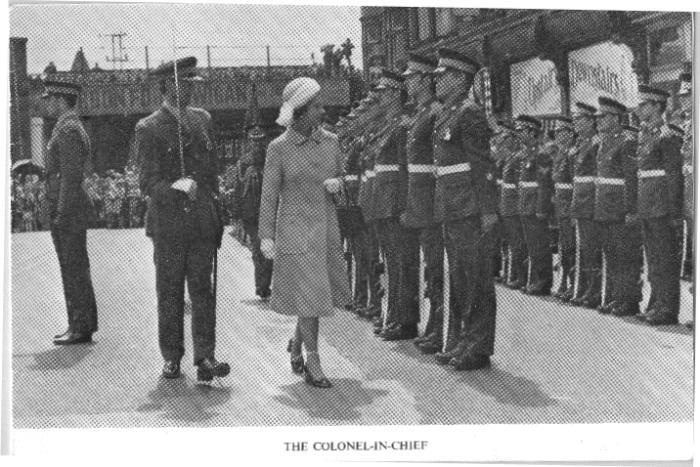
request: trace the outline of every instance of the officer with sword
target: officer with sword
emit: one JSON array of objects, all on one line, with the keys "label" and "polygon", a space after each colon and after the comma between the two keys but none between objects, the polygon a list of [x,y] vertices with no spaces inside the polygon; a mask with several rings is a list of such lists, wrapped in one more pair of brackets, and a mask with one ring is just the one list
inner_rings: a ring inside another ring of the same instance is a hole
[{"label": "officer with sword", "polygon": [[223,223],[218,202],[217,161],[213,136],[211,115],[205,110],[188,106],[196,82],[203,79],[196,74],[196,57],[187,57],[163,64],[151,73],[159,82],[164,104],[151,115],[139,121],[136,126],[136,146],[140,163],[140,185],[143,192],[151,198],[149,221],[154,242],[158,312],[159,343],[164,362],[162,373],[165,378],[176,378],[180,376],[180,361],[184,354],[184,284],[186,278],[192,305],[192,331],[194,360],[199,381],[210,381],[214,378],[229,375],[229,364],[215,360],[215,310],[216,256],[223,232]]}]

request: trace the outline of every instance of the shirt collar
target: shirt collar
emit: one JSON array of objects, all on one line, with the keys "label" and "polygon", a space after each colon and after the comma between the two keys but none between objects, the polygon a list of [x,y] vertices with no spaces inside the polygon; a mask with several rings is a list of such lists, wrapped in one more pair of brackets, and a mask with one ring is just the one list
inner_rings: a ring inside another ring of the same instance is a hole
[{"label": "shirt collar", "polygon": [[320,128],[315,128],[312,132],[309,138],[297,132],[289,126],[287,130],[288,137],[291,141],[291,142],[297,146],[301,146],[311,140],[317,144],[319,144],[321,140],[321,132]]}]

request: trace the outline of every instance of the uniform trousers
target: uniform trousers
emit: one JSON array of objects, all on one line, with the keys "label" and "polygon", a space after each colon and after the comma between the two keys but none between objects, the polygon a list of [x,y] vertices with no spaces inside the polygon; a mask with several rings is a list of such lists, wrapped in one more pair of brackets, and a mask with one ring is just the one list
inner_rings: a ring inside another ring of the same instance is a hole
[{"label": "uniform trousers", "polygon": [[51,234],[59,262],[68,317],[68,326],[71,331],[79,333],[95,333],[98,329],[97,309],[94,291],[91,279],[89,259],[86,242],[86,229],[74,230],[65,229],[52,225]]},{"label": "uniform trousers", "polygon": [[562,217],[558,219],[558,237],[561,271],[561,280],[558,291],[563,293],[574,287],[574,279],[573,275],[574,271],[576,242],[575,244],[575,230],[569,217]]},{"label": "uniform trousers", "polygon": [[389,288],[388,293],[388,305],[386,323],[391,324],[404,325],[415,324],[419,322],[420,316],[418,301],[419,257],[419,230],[405,228],[400,223],[398,217],[392,217],[377,220],[377,232],[380,246],[385,254]]},{"label": "uniform trousers", "polygon": [[426,294],[430,302],[430,312],[426,329],[426,334],[433,332],[442,333],[442,312],[444,261],[444,245],[442,235],[442,225],[436,224],[420,230],[420,244],[426,266],[425,272]]},{"label": "uniform trousers", "polygon": [[215,343],[215,327],[216,323],[215,306],[211,280],[213,257],[216,252],[215,242],[196,238],[174,239],[155,236],[154,242],[158,312],[159,343],[162,355],[165,360],[180,360],[184,354],[184,288],[186,279],[192,307],[192,330],[194,361],[196,366],[202,359],[214,357]]},{"label": "uniform trousers", "polygon": [[508,216],[502,218],[504,229],[505,238],[508,245],[509,258],[508,277],[508,282],[519,282],[525,286],[527,279],[527,255],[522,225],[519,216]]},{"label": "uniform trousers", "polygon": [[600,296],[601,280],[601,263],[602,245],[597,224],[593,219],[585,218],[576,218],[577,260],[578,283],[576,289],[577,294],[575,298],[584,298],[594,302],[598,300]]},{"label": "uniform trousers", "polygon": [[464,352],[471,355],[493,355],[494,349],[496,318],[496,300],[493,273],[493,258],[495,243],[492,232],[482,232],[480,216],[471,216],[466,218],[445,221],[444,226],[444,239],[449,262],[451,287],[454,302],[450,305],[461,318],[462,326],[461,336],[466,345]]},{"label": "uniform trousers", "polygon": [[680,254],[676,232],[668,216],[642,220],[642,226],[644,249],[647,260],[648,270],[648,279],[650,283],[653,300],[652,311],[661,311],[677,316],[680,308]]},{"label": "uniform trousers", "polygon": [[532,291],[542,292],[543,291],[550,292],[552,284],[552,255],[549,243],[548,223],[546,219],[541,219],[533,215],[529,216],[521,216],[521,222],[526,243],[529,262],[528,289]]},{"label": "uniform trousers", "polygon": [[641,279],[641,272],[643,265],[641,229],[638,223],[627,224],[623,220],[614,222],[598,222],[598,235],[605,257],[605,270],[606,274],[605,291],[605,303],[638,303],[642,300]]},{"label": "uniform trousers", "polygon": [[253,223],[244,222],[244,229],[246,233],[250,238],[251,242],[251,250],[254,269],[256,293],[261,294],[268,293],[270,289],[273,269],[273,261],[265,258],[260,249],[261,242],[258,233],[258,226]]},{"label": "uniform trousers", "polygon": [[355,284],[354,297],[353,301],[356,307],[360,308],[368,306],[381,306],[381,285],[378,270],[379,256],[377,239],[374,231],[374,227],[364,223],[362,226],[357,228],[348,238],[355,266],[355,276],[354,280]]}]

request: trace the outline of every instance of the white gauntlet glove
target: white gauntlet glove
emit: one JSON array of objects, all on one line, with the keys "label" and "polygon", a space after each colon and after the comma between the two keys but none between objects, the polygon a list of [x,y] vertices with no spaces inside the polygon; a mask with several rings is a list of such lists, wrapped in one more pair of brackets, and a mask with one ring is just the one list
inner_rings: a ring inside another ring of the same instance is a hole
[{"label": "white gauntlet glove", "polygon": [[263,255],[266,259],[270,260],[274,259],[274,241],[270,239],[261,239],[261,243],[260,248]]},{"label": "white gauntlet glove", "polygon": [[196,182],[190,178],[181,178],[174,182],[170,187],[174,189],[186,193],[191,200],[193,200],[196,198],[197,186]]},{"label": "white gauntlet glove", "polygon": [[334,194],[340,192],[341,188],[341,183],[339,179],[335,178],[329,178],[331,179],[326,179],[323,183],[325,188],[329,193]]}]

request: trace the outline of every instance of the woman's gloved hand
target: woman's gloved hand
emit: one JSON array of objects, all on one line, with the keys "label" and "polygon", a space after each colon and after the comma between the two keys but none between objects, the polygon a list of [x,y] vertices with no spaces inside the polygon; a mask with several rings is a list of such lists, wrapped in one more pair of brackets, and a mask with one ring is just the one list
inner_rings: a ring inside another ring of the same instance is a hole
[{"label": "woman's gloved hand", "polygon": [[266,259],[270,260],[274,259],[274,241],[270,239],[261,239],[261,244],[260,248],[263,255]]},{"label": "woman's gloved hand", "polygon": [[335,178],[329,178],[331,179],[326,179],[323,183],[325,188],[329,193],[333,194],[338,193],[341,189],[341,183],[339,179]]}]

